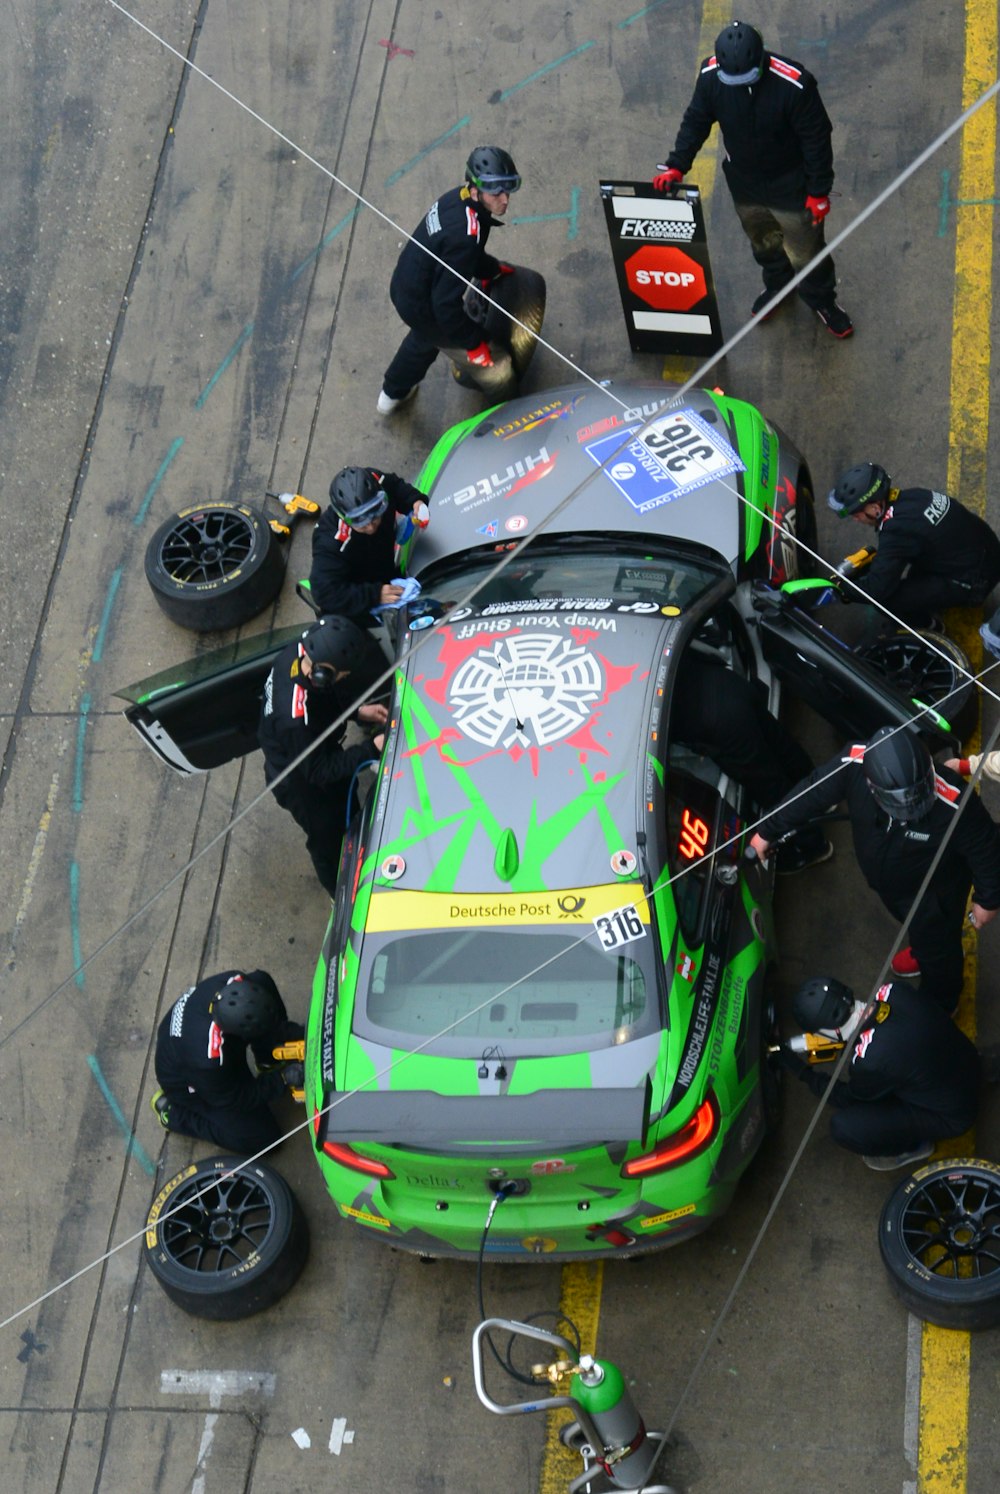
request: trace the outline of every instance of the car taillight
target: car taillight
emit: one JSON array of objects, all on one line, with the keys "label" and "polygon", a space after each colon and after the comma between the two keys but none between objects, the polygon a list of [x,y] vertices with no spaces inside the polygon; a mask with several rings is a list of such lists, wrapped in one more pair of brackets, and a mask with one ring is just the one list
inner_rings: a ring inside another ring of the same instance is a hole
[{"label": "car taillight", "polygon": [[[337,1163],[364,1174],[382,1179],[394,1179],[395,1175],[387,1165],[380,1161],[362,1156],[347,1144],[324,1140],[320,1144],[324,1153]],[[318,1141],[322,1114],[317,1109],[314,1113],[314,1131]]]},{"label": "car taillight", "polygon": [[650,1152],[626,1162],[620,1170],[624,1177],[645,1177],[673,1167],[692,1159],[706,1149],[716,1137],[719,1126],[719,1109],[714,1094],[710,1094],[681,1129],[662,1141]]}]

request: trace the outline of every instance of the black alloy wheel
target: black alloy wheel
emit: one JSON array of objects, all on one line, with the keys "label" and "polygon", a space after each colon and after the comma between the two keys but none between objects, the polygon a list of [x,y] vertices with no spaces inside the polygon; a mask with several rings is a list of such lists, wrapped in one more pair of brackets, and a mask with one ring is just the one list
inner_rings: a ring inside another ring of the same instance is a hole
[{"label": "black alloy wheel", "polygon": [[946,1328],[973,1330],[1000,1325],[1000,1166],[978,1159],[947,1159],[924,1166],[897,1186],[883,1208],[879,1229],[880,1249],[894,1292],[916,1316]]},{"label": "black alloy wheel", "polygon": [[307,1260],[309,1242],[308,1227],[297,1200],[285,1180],[275,1170],[260,1163],[244,1163],[237,1157],[219,1156],[191,1165],[169,1181],[155,1198],[146,1223],[145,1252],[150,1268],[170,1300],[195,1316],[226,1322],[246,1317],[274,1304],[294,1284]]}]

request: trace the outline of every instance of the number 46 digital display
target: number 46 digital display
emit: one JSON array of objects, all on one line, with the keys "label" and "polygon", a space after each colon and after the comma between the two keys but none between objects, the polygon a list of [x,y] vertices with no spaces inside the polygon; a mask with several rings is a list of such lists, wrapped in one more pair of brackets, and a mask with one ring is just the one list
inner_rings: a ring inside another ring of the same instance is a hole
[{"label": "number 46 digital display", "polygon": [[678,845],[678,850],[681,857],[690,861],[697,860],[705,854],[710,832],[708,824],[702,819],[685,808],[681,817],[681,828]]}]

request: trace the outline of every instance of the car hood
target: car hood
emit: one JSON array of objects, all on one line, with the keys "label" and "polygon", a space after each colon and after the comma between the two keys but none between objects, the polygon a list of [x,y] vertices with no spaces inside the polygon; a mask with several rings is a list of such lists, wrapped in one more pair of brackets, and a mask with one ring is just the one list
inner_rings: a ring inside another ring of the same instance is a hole
[{"label": "car hood", "polygon": [[[706,546],[735,568],[740,550],[743,472],[752,472],[754,490],[770,440],[761,416],[749,406],[692,389],[680,399],[663,385],[614,384],[605,389],[576,385],[509,402],[446,433],[428,460],[418,482],[431,496],[432,525],[421,537],[419,559],[421,570],[441,558],[493,540],[518,540],[540,530],[556,505],[571,499],[545,527],[546,532],[607,533],[642,536],[659,533]],[[650,419],[652,426],[639,440],[637,432]]]}]

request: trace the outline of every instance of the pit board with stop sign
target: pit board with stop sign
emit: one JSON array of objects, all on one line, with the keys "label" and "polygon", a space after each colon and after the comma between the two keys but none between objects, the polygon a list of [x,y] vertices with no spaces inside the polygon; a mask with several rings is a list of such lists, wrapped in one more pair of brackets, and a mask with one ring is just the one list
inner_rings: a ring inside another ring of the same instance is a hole
[{"label": "pit board with stop sign", "polygon": [[647,182],[601,180],[600,187],[624,315],[632,351],[704,356],[721,348],[723,339],[711,268],[699,187],[686,182],[659,194]]}]

